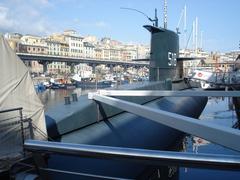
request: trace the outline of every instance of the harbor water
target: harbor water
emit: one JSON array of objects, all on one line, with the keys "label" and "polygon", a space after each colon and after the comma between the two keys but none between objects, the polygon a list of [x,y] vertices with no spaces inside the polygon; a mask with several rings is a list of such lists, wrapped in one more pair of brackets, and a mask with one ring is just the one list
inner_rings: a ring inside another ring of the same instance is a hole
[{"label": "harbor water", "polygon": [[[209,121],[223,126],[232,127],[237,122],[237,118],[231,102],[231,99],[227,98],[209,98],[207,105],[199,119],[205,121]],[[195,179],[193,180],[211,179],[224,180],[229,179],[227,180],[233,179],[235,180],[240,179],[240,171],[232,171],[207,169],[191,168],[187,168],[181,167],[179,171],[179,180],[190,180]],[[240,152],[233,151],[200,138],[192,136],[187,136],[183,142],[185,146],[184,150],[187,152],[198,153],[220,154],[229,155],[240,155]]]},{"label": "harbor water", "polygon": [[[207,105],[204,110],[200,118],[201,121],[206,121],[213,122],[220,125],[230,127],[234,126],[237,122],[237,118],[230,98],[209,98]],[[179,168],[167,168],[167,179],[191,180],[192,179],[196,180],[209,179],[240,179],[240,172],[238,171],[208,169],[190,168],[181,167]],[[196,153],[220,154],[229,155],[240,155],[240,153],[223,147],[212,143],[200,138],[189,135],[184,138],[182,147],[181,151]],[[45,111],[56,105],[60,103],[64,104],[64,97],[69,96],[73,93],[75,93],[79,96],[86,94],[91,91],[95,91],[94,89],[90,90],[83,90],[79,88],[71,90],[60,89],[56,90],[50,90],[50,89],[38,94],[45,106]]]}]

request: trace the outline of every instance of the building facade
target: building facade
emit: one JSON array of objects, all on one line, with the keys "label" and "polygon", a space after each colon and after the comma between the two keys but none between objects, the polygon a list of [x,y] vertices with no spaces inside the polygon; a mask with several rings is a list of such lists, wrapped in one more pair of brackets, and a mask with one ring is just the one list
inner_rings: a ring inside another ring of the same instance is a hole
[{"label": "building facade", "polygon": [[83,57],[83,37],[79,36],[76,31],[72,30],[66,30],[68,31],[64,31],[63,36],[64,34],[65,40],[68,44],[69,46],[69,54],[67,54],[71,57],[79,57],[79,58]]},{"label": "building facade", "polygon": [[95,46],[88,42],[83,42],[83,57],[86,58],[96,58],[95,55]]},{"label": "building facade", "polygon": [[[55,33],[45,38],[39,36],[31,35],[21,35],[17,33],[11,34],[6,34],[7,38],[10,45],[16,52],[34,54],[38,54],[56,56],[61,56],[81,58],[99,59],[112,60],[116,60],[130,61],[137,58],[142,59],[149,57],[149,53],[150,49],[149,46],[139,45],[127,45],[115,40],[106,37],[98,40],[96,36],[89,36],[83,37],[78,34],[75,30],[67,30],[62,33]],[[49,73],[55,74],[60,73],[70,73],[70,69],[69,63],[54,62],[47,65]],[[37,62],[31,62],[27,63],[31,69],[31,71],[39,73],[43,72],[43,66]],[[82,71],[87,68],[80,66],[79,65],[79,69],[76,65],[75,70],[77,68]]]}]

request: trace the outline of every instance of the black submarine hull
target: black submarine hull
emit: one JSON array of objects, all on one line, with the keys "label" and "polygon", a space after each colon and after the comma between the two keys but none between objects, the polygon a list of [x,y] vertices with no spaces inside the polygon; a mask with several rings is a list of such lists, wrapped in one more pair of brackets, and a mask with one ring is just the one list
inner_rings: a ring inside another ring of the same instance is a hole
[{"label": "black submarine hull", "polygon": [[[61,136],[58,140],[65,143],[73,143],[108,146],[123,147],[157,150],[168,150],[174,148],[183,136],[184,133],[145,118],[125,112],[100,122],[94,123],[88,126]],[[138,164],[125,161],[116,161],[100,159],[93,159],[78,157],[73,157],[58,155],[51,155],[49,161],[49,167],[79,172],[82,173],[99,175],[104,176],[126,178],[138,178],[150,167],[147,165]],[[145,104],[145,106],[172,112],[190,117],[197,118],[199,117],[207,102],[207,98],[203,97],[163,97]],[[52,174],[51,179],[66,179],[69,175]],[[91,179],[90,177],[80,176],[71,176],[71,179],[77,179],[81,177],[81,179]]]}]

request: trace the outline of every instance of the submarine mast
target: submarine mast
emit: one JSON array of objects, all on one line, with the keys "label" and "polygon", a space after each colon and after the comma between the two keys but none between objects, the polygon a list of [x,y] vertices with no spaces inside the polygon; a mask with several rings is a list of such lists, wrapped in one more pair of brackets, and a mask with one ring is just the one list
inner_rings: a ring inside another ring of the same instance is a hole
[{"label": "submarine mast", "polygon": [[164,0],[164,29],[167,29],[167,0]]}]

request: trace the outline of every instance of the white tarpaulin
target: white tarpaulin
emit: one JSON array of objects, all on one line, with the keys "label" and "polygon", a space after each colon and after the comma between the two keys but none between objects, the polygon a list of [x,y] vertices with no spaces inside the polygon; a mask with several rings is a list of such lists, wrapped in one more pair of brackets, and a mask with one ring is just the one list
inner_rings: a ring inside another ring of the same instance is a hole
[{"label": "white tarpaulin", "polygon": [[[38,128],[38,132],[34,128],[34,134],[36,139],[43,139],[43,136],[39,132],[39,130],[46,134],[46,128],[44,114],[44,108],[42,104],[35,91],[33,83],[29,72],[27,68],[24,64],[10,47],[5,39],[0,35],[0,111],[8,109],[23,107],[23,117],[32,119],[32,123]],[[21,130],[19,120],[19,111],[15,111],[11,112],[5,113],[0,113],[0,160],[2,155],[14,153],[18,149],[22,149],[22,141]],[[24,134],[28,131],[27,125],[24,125]]]}]

